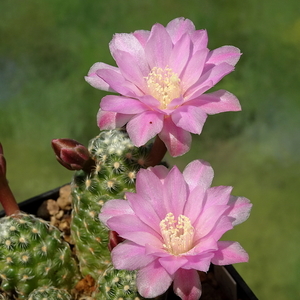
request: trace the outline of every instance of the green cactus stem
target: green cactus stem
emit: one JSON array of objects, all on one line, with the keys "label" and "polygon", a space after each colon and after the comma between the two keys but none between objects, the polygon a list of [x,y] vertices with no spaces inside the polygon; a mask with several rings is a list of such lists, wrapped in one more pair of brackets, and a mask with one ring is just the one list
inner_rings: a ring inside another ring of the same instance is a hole
[{"label": "green cactus stem", "polygon": [[95,163],[95,167],[88,172],[82,170],[75,172],[72,185],[72,198],[73,204],[71,230],[72,238],[75,244],[76,249],[76,253],[79,259],[81,272],[84,276],[89,274],[96,280],[104,271],[110,262],[110,252],[108,248],[109,239],[108,236],[108,230],[99,220],[98,215],[103,204],[110,199],[124,199],[125,192],[135,192],[135,177],[137,172],[141,167],[145,167],[148,157],[149,151],[149,147],[135,147],[124,130],[119,129],[117,130],[103,131],[95,138],[90,141],[88,149],[91,157]]}]

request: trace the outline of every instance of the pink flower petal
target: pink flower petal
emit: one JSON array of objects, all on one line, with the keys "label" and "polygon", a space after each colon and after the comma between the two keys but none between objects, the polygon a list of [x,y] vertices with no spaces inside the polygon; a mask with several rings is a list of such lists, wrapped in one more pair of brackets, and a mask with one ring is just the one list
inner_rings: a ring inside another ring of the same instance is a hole
[{"label": "pink flower petal", "polygon": [[204,87],[210,88],[220,81],[222,78],[234,70],[234,67],[226,63],[220,63],[222,64],[213,67],[209,70],[203,73],[197,82],[190,88],[186,91],[185,95],[186,101],[192,100],[196,98],[206,91]]},{"label": "pink flower petal", "polygon": [[175,165],[170,171],[164,181],[164,198],[163,196],[164,206],[169,214],[169,212],[173,212],[174,216],[176,220],[180,214],[182,214],[185,204],[187,197],[187,186],[185,182],[182,174]]},{"label": "pink flower petal", "polygon": [[248,199],[244,197],[239,197],[231,196],[228,204],[230,208],[228,212],[228,216],[234,220],[232,222],[233,226],[234,226],[239,224],[247,220],[250,214],[251,209],[252,205]]},{"label": "pink flower petal", "polygon": [[[202,238],[197,241],[195,241],[195,245],[192,249],[185,253],[185,256],[189,261],[185,268],[189,268],[188,267],[194,268],[196,263],[202,264],[201,260],[206,260],[207,257],[211,257],[214,255],[210,256],[212,250],[213,251],[214,251],[218,249],[217,244],[217,242],[214,237],[210,235]],[[204,262],[200,270],[204,271],[205,269],[203,266],[207,266],[208,269],[209,267],[206,262]]]},{"label": "pink flower petal", "polygon": [[225,46],[221,47],[211,51],[208,57],[207,64],[212,64],[216,65],[225,62],[233,66],[239,61],[241,54],[240,49],[237,48],[233,46]]},{"label": "pink flower petal", "polygon": [[196,85],[194,85],[190,90],[189,88],[185,94],[184,93],[185,100],[185,104],[190,103],[190,102],[196,106],[192,101],[195,99],[196,102],[198,98],[199,97],[208,90],[214,86],[213,82],[212,80],[208,80],[204,83],[206,84]]},{"label": "pink flower petal", "polygon": [[177,126],[189,132],[196,134],[200,134],[201,132],[207,117],[207,115],[205,111],[198,107],[186,105],[185,105],[178,108],[173,112],[171,116],[172,120],[175,124]]},{"label": "pink flower petal", "polygon": [[[146,243],[150,243],[154,245],[161,246],[161,235],[156,232],[153,228],[149,226],[144,223],[135,215],[124,214],[109,218],[106,223],[110,229],[117,232],[122,238],[127,239],[136,243],[139,245],[145,245]],[[101,214],[100,217],[101,219]]]},{"label": "pink flower petal", "polygon": [[107,69],[100,69],[96,71],[96,75],[109,85],[110,89],[124,96],[131,97],[140,96],[143,94],[141,90],[138,89],[136,85],[135,85],[131,82],[125,79],[123,75],[113,70]]},{"label": "pink flower petal", "polygon": [[194,83],[198,81],[202,73],[205,64],[206,58],[209,52],[210,51],[206,48],[200,50],[193,54],[186,67],[182,76],[182,82],[183,90],[185,91],[194,84]]},{"label": "pink flower petal", "polygon": [[195,160],[188,164],[184,170],[183,175],[189,187],[190,191],[192,191],[196,186],[200,186],[204,189],[208,189],[210,186],[212,182],[214,175],[213,169],[212,168],[209,163],[206,162],[202,160]]},{"label": "pink flower petal", "polygon": [[[185,267],[187,269],[193,269],[198,270],[203,272],[207,272],[209,269],[211,262],[211,260],[214,255],[215,254],[211,251],[214,251],[214,249],[209,249],[210,251],[205,252],[193,255],[194,256],[186,256],[186,257],[188,260]],[[216,241],[214,244],[216,245]],[[214,247],[217,248],[217,247],[218,246]]]},{"label": "pink flower petal", "polygon": [[169,65],[173,72],[180,76],[188,61],[190,57],[192,49],[191,40],[188,34],[184,34],[181,38],[174,46],[171,53]]},{"label": "pink flower petal", "polygon": [[115,268],[118,269],[135,270],[144,267],[150,263],[157,257],[145,254],[145,247],[136,244],[129,241],[124,241],[116,246],[111,253],[112,257],[112,261]]},{"label": "pink flower petal", "polygon": [[197,84],[201,85],[205,85],[207,81],[212,81],[214,85],[220,81],[223,77],[230,73],[234,70],[234,66],[231,65],[225,62],[223,62],[213,67],[205,72],[205,70],[204,69],[203,74],[197,83]]},{"label": "pink flower petal", "polygon": [[[124,231],[120,236],[125,239],[133,242],[144,247],[146,247],[146,245],[150,244],[154,247],[158,249],[162,246],[162,239],[157,237],[152,231],[152,233],[145,231],[131,231],[124,230]],[[111,222],[112,219],[108,221]]]},{"label": "pink flower petal", "polygon": [[211,233],[211,230],[213,230],[217,223],[224,213],[226,211],[227,207],[226,205],[214,205],[216,206],[211,206],[207,207],[203,210],[199,216],[198,220],[196,220],[193,224],[193,226],[198,229],[197,230],[194,235],[194,239],[198,240],[207,235]]},{"label": "pink flower petal", "polygon": [[[213,237],[215,240],[216,241],[220,239],[224,234],[226,232],[234,228],[233,227],[231,220],[225,215],[224,215],[217,221],[216,222],[215,227],[210,231],[208,236],[213,236]],[[204,238],[203,237],[199,237],[200,241]],[[195,236],[196,239],[199,236]]]},{"label": "pink flower petal", "polygon": [[202,292],[200,279],[198,273],[194,270],[189,270],[181,269],[176,272],[174,279],[173,290],[174,288],[174,293],[179,296],[182,300],[198,300],[201,296]]},{"label": "pink flower petal", "polygon": [[173,112],[175,110],[180,107],[180,106],[184,104],[185,100],[182,95],[181,97],[180,95],[180,97],[174,99],[167,105],[167,109],[164,110],[164,113],[165,111],[167,115],[171,115]]},{"label": "pink flower petal", "polygon": [[165,250],[162,245],[160,248],[150,244],[145,244],[145,253],[148,255],[152,255],[158,257],[156,258],[163,257],[169,257],[170,255],[170,253]]},{"label": "pink flower petal", "polygon": [[147,76],[149,68],[146,62],[144,47],[141,43],[139,39],[137,38],[137,34],[133,34],[119,33],[120,34],[115,34],[112,40],[109,45],[112,55],[118,64],[119,67],[122,68],[119,64],[121,61],[119,56],[120,52],[125,52],[135,59],[135,63],[132,67],[137,67],[142,72],[143,76]]},{"label": "pink flower petal", "polygon": [[197,98],[190,101],[186,102],[186,105],[190,105],[199,107],[208,114],[215,114],[223,112],[232,111],[237,111],[241,110],[241,107],[239,102],[237,98],[232,94],[227,91],[223,90],[219,90],[214,92],[202,95]]},{"label": "pink flower petal", "polygon": [[212,260],[212,263],[218,265],[226,265],[243,262],[247,262],[249,259],[249,257],[245,250],[244,250],[238,242],[223,241],[219,241],[218,244],[218,250],[216,251],[214,256]]},{"label": "pink flower petal", "polygon": [[170,117],[164,119],[164,126],[162,130],[159,134],[159,136],[161,139],[165,144],[171,156],[176,157],[176,156],[180,156],[184,154],[188,151],[189,151],[191,142],[191,134],[188,132],[176,126]]},{"label": "pink flower petal", "polygon": [[206,207],[210,206],[219,205],[226,205],[228,202],[230,198],[230,194],[232,190],[232,187],[228,186],[219,186],[215,187],[212,187],[208,189],[207,190]]},{"label": "pink flower petal", "polygon": [[146,77],[148,74],[150,70],[144,66],[140,67],[138,63],[137,58],[131,55],[130,53],[118,50],[116,50],[115,53],[115,59],[119,67],[122,74],[127,81],[131,82],[141,90],[142,90],[143,94],[147,91],[147,88],[146,83],[144,77]]},{"label": "pink flower petal", "polygon": [[99,217],[100,221],[107,225],[107,221],[112,217],[113,217],[126,214],[133,215],[134,215],[134,212],[127,201],[123,200],[114,199],[114,200],[107,201],[103,206],[99,215]]},{"label": "pink flower petal", "polygon": [[172,49],[172,43],[171,39],[164,26],[160,24],[156,24],[151,28],[151,33],[146,45],[145,50],[146,57],[151,70],[154,67],[158,67],[163,69],[169,64],[169,60]]},{"label": "pink flower petal", "polygon": [[95,63],[90,69],[88,73],[88,76],[85,76],[85,80],[92,86],[98,89],[106,91],[115,92],[110,86],[110,85],[97,75],[97,71],[101,69],[106,69],[111,70],[116,73],[120,74],[119,68],[111,66],[101,62],[97,62],[99,63]]},{"label": "pink flower petal", "polygon": [[138,97],[138,98],[140,101],[149,107],[149,109],[151,109],[155,111],[157,111],[161,113],[163,113],[164,112],[157,108],[160,106],[160,102],[156,99],[153,97],[149,95],[144,95],[146,96]]},{"label": "pink flower petal", "polygon": [[193,44],[193,53],[195,53],[200,50],[204,48],[207,48],[208,42],[208,38],[207,31],[205,30],[197,30],[191,33],[191,37]]},{"label": "pink flower petal", "polygon": [[136,194],[132,193],[126,195],[129,203],[136,215],[138,215],[139,219],[144,223],[155,230],[156,232],[160,234],[160,229],[159,224],[161,220],[161,219],[157,214],[150,202]]},{"label": "pink flower petal", "polygon": [[192,34],[190,33],[194,32],[195,28],[194,24],[189,19],[185,19],[181,17],[182,18],[177,18],[171,21],[167,24],[166,29],[172,40],[173,44],[177,43],[178,39],[179,41],[183,35],[187,33]]},{"label": "pink flower petal", "polygon": [[163,182],[167,175],[169,171],[165,166],[161,165],[157,165],[157,166],[147,168],[154,174]]},{"label": "pink flower petal", "polygon": [[162,294],[167,291],[172,282],[172,276],[162,267],[158,261],[154,261],[147,266],[139,270],[137,274],[137,279],[136,279],[138,291],[142,297],[149,298],[153,298],[158,296]]},{"label": "pink flower petal", "polygon": [[169,255],[169,256],[159,258],[158,260],[165,270],[171,275],[172,275],[186,264],[189,261],[183,256],[173,256]]},{"label": "pink flower petal", "polygon": [[[161,219],[165,218],[166,214],[168,213],[166,209],[163,205],[163,187],[162,183],[158,177],[152,172],[148,169],[146,170],[142,169],[137,173],[136,184],[136,190],[138,195],[142,198],[150,202],[154,209]],[[130,193],[126,193],[127,196]]]},{"label": "pink flower petal", "polygon": [[100,105],[101,109],[105,111],[110,111],[125,114],[135,114],[140,113],[146,110],[147,108],[144,104],[137,100],[131,98],[127,98],[122,96],[110,95],[106,95],[108,96],[103,97]]},{"label": "pink flower petal", "polygon": [[148,40],[150,35],[150,31],[146,30],[137,30],[133,32],[134,37],[136,37],[136,38],[142,46],[144,48],[145,48],[147,41]]},{"label": "pink flower petal", "polygon": [[[189,194],[188,199],[185,204],[183,212],[183,215],[188,216],[191,221],[192,225],[198,217],[202,210],[204,206],[205,200],[206,189],[205,189],[201,186],[197,186],[192,190],[191,190]],[[194,208],[197,207],[197,209]]]},{"label": "pink flower petal", "polygon": [[121,114],[113,112],[105,111],[99,109],[97,116],[97,125],[99,126],[100,130],[109,130],[123,127],[132,117],[132,115],[126,114]]},{"label": "pink flower petal", "polygon": [[129,136],[135,146],[139,147],[147,143],[151,139],[157,135],[161,130],[163,126],[163,115],[160,114],[154,111],[146,111],[137,115],[131,119],[128,123],[126,128]]}]

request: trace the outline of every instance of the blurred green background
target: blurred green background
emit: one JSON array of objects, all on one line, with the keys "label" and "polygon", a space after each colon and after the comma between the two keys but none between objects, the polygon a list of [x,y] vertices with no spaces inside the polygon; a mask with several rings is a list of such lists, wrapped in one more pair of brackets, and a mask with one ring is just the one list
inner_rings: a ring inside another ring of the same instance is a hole
[{"label": "blurred green background", "polygon": [[131,32],[137,29],[149,29],[156,21],[165,25],[172,19],[181,16],[191,19],[198,29],[208,29],[210,50],[225,45],[233,45],[240,48],[243,55],[234,72],[226,77],[217,85],[217,89],[224,88],[235,94],[240,100],[243,110],[237,113],[226,113],[208,117],[202,134],[193,138],[192,150],[182,157],[167,160],[172,164],[178,164],[181,169],[192,160],[200,158],[210,161],[215,171],[214,185],[234,185],[234,194],[248,197],[254,205],[250,219],[225,236],[229,239],[238,240],[249,253],[250,263],[236,265],[237,269],[259,298],[276,300],[300,299],[300,216],[300,199],[299,195],[300,177],[300,133],[300,101],[299,97],[300,67],[300,9],[299,0],[246,0],[242,1],[210,0],[132,0],[88,1],[76,0],[26,1],[0,0],[0,141],[3,145],[8,165],[8,178],[18,200],[21,201],[70,181],[72,174],[57,163],[50,147],[50,141],[54,138],[73,138],[85,144],[98,133],[96,118],[99,102],[104,93],[89,86],[83,78],[93,63],[99,61],[115,64],[109,53],[108,44],[115,32]]}]

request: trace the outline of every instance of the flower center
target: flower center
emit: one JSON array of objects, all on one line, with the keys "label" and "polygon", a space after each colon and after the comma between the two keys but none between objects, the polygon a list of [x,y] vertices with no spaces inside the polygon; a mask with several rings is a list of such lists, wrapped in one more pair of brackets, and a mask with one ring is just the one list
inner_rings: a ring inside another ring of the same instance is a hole
[{"label": "flower center", "polygon": [[173,72],[171,68],[165,67],[164,69],[160,68],[154,67],[146,78],[146,80],[150,95],[159,100],[161,104],[160,107],[162,109],[166,109],[168,104],[174,99],[180,97],[181,93],[180,79],[177,74]]},{"label": "flower center", "polygon": [[161,232],[164,242],[164,248],[170,253],[174,255],[179,255],[188,251],[193,247],[194,227],[192,226],[189,218],[183,215],[179,215],[178,220],[175,220],[173,213],[168,213],[165,218],[160,222],[160,226]]}]

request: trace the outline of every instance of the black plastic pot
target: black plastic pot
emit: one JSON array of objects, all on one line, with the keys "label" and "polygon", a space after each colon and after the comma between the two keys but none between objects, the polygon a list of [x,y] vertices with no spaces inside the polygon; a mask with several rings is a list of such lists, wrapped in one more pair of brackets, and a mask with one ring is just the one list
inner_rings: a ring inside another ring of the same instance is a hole
[{"label": "black plastic pot", "polygon": [[[223,294],[230,300],[258,300],[258,299],[243,279],[232,265],[221,267],[212,265],[211,269],[214,273],[215,278]],[[36,214],[38,208],[45,200],[52,199],[56,200],[59,196],[59,191],[60,187],[54,189],[19,203],[20,210],[32,214]],[[5,215],[4,211],[0,211],[0,217],[3,217]],[[172,299],[179,298],[174,295],[170,297]]]}]

